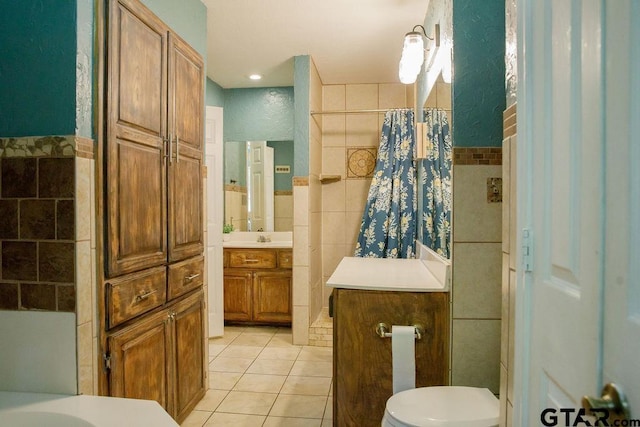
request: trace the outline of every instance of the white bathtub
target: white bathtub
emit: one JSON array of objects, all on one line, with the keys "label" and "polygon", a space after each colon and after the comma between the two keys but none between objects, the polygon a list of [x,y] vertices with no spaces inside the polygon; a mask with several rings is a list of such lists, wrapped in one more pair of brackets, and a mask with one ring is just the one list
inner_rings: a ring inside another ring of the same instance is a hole
[{"label": "white bathtub", "polygon": [[80,395],[75,396],[35,393],[28,393],[0,391],[0,426],[5,427],[38,427],[42,426],[57,427],[177,427],[178,425],[157,402],[153,401]]}]

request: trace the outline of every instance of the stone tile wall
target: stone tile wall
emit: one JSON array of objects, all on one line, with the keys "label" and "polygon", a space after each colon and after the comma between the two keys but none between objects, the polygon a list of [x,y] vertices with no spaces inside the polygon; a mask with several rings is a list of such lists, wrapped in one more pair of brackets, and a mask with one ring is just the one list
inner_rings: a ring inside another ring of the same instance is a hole
[{"label": "stone tile wall", "polygon": [[[72,150],[70,156],[64,154],[67,141],[61,137],[51,138],[0,139],[0,217],[0,255],[2,260],[0,270],[0,309],[11,310],[40,310],[74,312],[76,307],[75,288],[75,160]],[[30,157],[8,157],[16,154]],[[31,146],[27,141],[35,141]]]}]

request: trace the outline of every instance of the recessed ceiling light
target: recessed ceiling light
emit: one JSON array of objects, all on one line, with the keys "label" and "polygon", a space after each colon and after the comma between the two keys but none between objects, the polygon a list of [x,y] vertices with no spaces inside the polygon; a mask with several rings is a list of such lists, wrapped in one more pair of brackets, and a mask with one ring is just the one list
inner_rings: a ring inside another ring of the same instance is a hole
[{"label": "recessed ceiling light", "polygon": [[261,75],[257,74],[253,74],[248,77],[252,80],[259,80],[263,77]]}]

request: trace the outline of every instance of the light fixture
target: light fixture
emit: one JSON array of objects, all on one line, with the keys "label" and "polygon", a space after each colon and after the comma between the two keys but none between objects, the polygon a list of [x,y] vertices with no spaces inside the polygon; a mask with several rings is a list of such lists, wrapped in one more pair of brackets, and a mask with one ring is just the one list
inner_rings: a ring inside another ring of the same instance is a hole
[{"label": "light fixture", "polygon": [[[433,40],[427,36],[424,27],[421,25],[417,25],[413,27],[412,31],[405,35],[403,49],[401,59],[399,65],[399,77],[401,82],[405,84],[411,84],[415,82],[420,71],[424,60],[424,47],[423,36],[431,40]],[[416,31],[418,28],[422,30],[422,32]]]},{"label": "light fixture", "polygon": [[249,77],[249,79],[254,80],[259,80],[263,77],[259,74],[251,74]]}]

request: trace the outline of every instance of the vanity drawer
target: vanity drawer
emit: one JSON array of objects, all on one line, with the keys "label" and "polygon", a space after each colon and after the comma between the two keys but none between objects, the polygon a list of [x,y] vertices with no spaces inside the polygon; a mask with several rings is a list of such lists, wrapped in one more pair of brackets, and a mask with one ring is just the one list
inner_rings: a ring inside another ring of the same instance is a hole
[{"label": "vanity drawer", "polygon": [[278,253],[278,267],[281,268],[292,268],[293,260],[292,250],[280,250]]},{"label": "vanity drawer", "polygon": [[233,268],[275,268],[277,264],[276,261],[276,251],[270,250],[258,250],[244,249],[242,250],[237,250],[229,251],[229,266]]},{"label": "vanity drawer", "polygon": [[198,287],[202,286],[203,282],[204,264],[204,256],[200,256],[170,265],[169,266],[168,298],[172,299]]},{"label": "vanity drawer", "polygon": [[164,266],[146,270],[143,272],[131,274],[121,278],[109,280],[106,284],[108,320],[108,327],[110,328],[118,325],[132,318],[162,305],[166,300],[166,269]]}]

